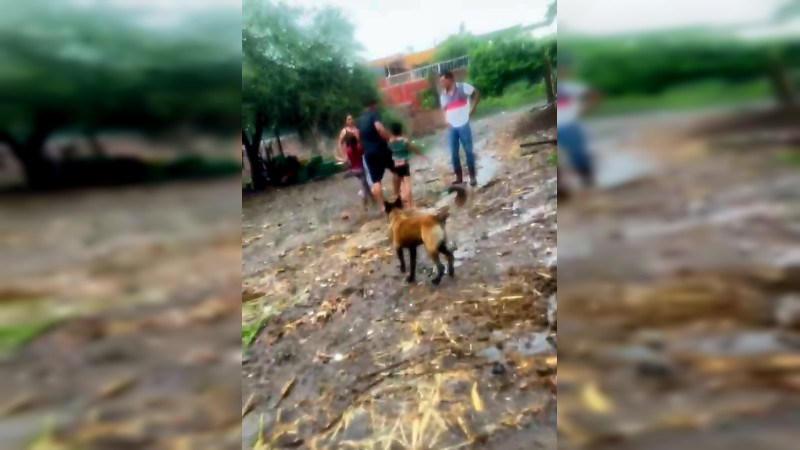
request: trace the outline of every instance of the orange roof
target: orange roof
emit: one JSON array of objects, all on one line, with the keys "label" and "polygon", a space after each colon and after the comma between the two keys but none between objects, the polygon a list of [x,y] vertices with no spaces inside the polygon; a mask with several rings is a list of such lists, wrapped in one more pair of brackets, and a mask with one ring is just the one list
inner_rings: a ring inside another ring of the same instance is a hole
[{"label": "orange roof", "polygon": [[408,54],[397,54],[371,61],[370,66],[381,67],[385,66],[390,63],[403,61],[401,62],[410,67],[417,65],[424,64],[432,62],[436,48]]},{"label": "orange roof", "polygon": [[403,56],[402,54],[398,54],[390,56],[374,60],[369,62],[370,66],[381,67],[385,66],[391,62],[396,62],[394,61],[402,60]]},{"label": "orange roof", "polygon": [[432,48],[427,50],[426,50],[407,55],[405,59],[406,63],[410,66],[431,63],[433,59],[436,48]]}]

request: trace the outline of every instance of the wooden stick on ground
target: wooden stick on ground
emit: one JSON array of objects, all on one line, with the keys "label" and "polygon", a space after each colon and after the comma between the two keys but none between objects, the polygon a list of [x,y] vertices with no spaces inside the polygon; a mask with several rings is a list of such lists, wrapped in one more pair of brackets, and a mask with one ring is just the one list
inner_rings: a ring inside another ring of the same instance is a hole
[{"label": "wooden stick on ground", "polygon": [[528,142],[520,144],[520,147],[523,148],[535,146],[540,145],[553,144],[557,144],[557,139],[553,138],[554,139],[548,139],[537,141]]}]

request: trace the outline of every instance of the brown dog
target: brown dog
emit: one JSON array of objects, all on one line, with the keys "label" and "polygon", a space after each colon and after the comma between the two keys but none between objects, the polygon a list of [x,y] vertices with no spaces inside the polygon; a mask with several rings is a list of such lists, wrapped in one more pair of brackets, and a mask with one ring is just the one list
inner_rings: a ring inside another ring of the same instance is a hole
[{"label": "brown dog", "polygon": [[[446,257],[448,264],[448,273],[454,278],[454,258],[452,252],[447,248],[446,243],[445,223],[450,214],[446,208],[435,214],[427,214],[407,215],[402,211],[402,201],[398,198],[393,202],[385,202],[385,210],[389,217],[389,225],[391,244],[397,253],[400,264],[401,274],[406,272],[404,249],[408,249],[410,258],[410,266],[406,281],[412,284],[415,280],[416,264],[416,250],[419,245],[423,245],[437,268],[437,275],[431,282],[438,286],[444,274],[444,266],[438,257],[441,253]],[[456,192],[456,203],[459,207],[465,203],[466,192],[463,188],[455,186],[450,188],[448,192]]]}]

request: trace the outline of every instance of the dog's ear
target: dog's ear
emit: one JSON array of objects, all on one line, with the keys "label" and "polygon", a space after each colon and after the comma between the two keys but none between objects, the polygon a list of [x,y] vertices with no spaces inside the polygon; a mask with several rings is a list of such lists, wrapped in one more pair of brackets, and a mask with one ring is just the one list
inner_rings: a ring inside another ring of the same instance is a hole
[{"label": "dog's ear", "polygon": [[402,209],[402,201],[400,197],[397,197],[394,202],[393,205],[395,208]]}]

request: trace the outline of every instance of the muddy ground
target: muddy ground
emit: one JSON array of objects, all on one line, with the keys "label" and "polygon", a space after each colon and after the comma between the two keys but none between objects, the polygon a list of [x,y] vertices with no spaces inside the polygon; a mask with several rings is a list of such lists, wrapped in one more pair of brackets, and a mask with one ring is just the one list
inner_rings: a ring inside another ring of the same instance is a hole
[{"label": "muddy ground", "polygon": [[558,407],[559,448],[648,449],[796,449],[796,431],[800,425],[800,202],[800,167],[796,164],[797,149],[786,136],[796,132],[797,112],[785,112],[781,118],[735,111],[710,111],[676,114],[654,114],[592,122],[593,147],[600,159],[602,188],[559,206],[561,345],[559,349],[560,395]]},{"label": "muddy ground", "polygon": [[108,190],[5,197],[0,202],[0,234],[2,240],[0,294],[0,449],[208,449],[239,448],[240,436],[240,296],[240,231],[238,198],[239,182],[235,180]]},{"label": "muddy ground", "polygon": [[[243,448],[301,447],[306,448],[444,448],[474,445],[502,449],[556,448],[555,412],[556,348],[554,301],[557,279],[555,172],[551,149],[529,157],[517,155],[518,144],[508,132],[519,112],[482,120],[474,124],[480,183],[463,209],[453,208],[447,224],[448,238],[456,248],[455,278],[445,278],[438,288],[429,283],[433,268],[426,255],[420,254],[417,284],[405,286],[396,258],[388,245],[385,215],[360,213],[357,180],[338,178],[263,194],[243,200],[243,329],[257,332],[243,364],[243,399],[248,413],[243,422]],[[415,197],[421,209],[452,202],[441,194],[451,180],[442,134],[429,139],[429,161],[412,160]]]}]

